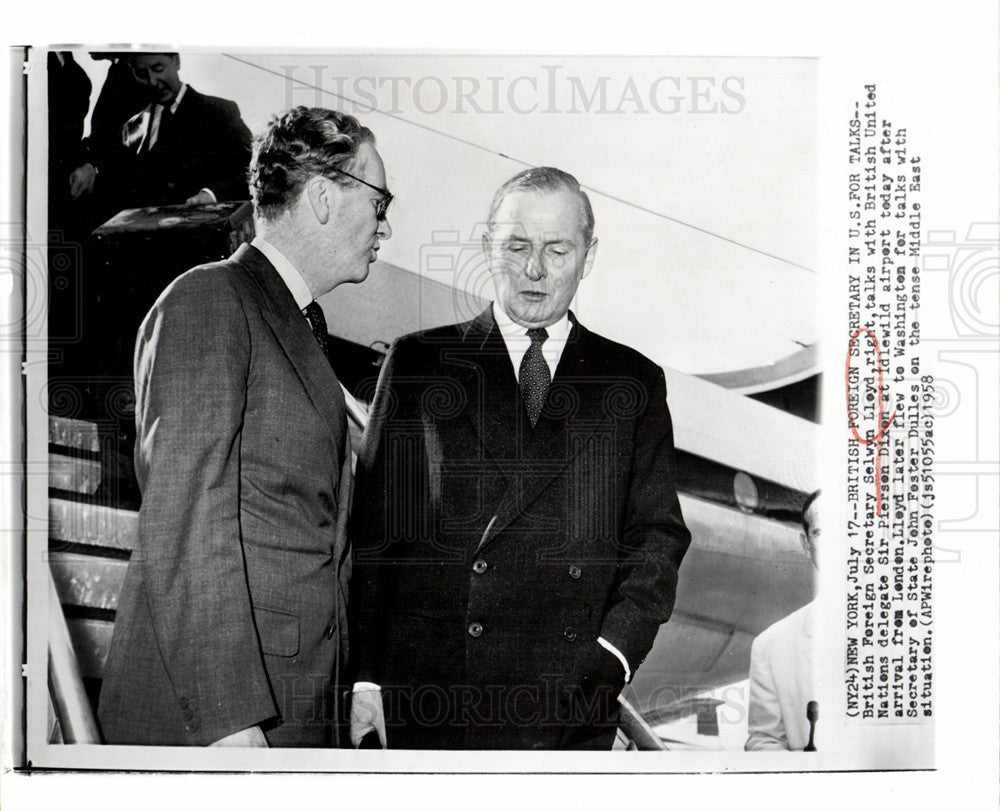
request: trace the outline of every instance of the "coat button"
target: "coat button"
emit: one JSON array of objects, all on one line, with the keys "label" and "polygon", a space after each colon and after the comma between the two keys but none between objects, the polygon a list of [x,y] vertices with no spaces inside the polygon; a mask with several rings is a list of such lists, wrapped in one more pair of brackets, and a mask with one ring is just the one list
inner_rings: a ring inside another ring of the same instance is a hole
[{"label": "coat button", "polygon": [[484,629],[482,625],[477,622],[472,622],[468,627],[468,634],[473,637],[477,638],[482,635]]},{"label": "coat button", "polygon": [[197,719],[193,719],[186,723],[185,728],[187,731],[192,733],[197,732],[200,727],[200,725]]},{"label": "coat button", "polygon": [[189,706],[189,701],[187,697],[183,696],[179,698],[179,704],[182,709],[187,709]]},{"label": "coat button", "polygon": [[577,634],[576,630],[571,627],[564,630],[564,636],[567,641],[572,642],[577,639]]},{"label": "coat button", "polygon": [[488,565],[485,561],[481,559],[477,559],[474,563],[472,567],[473,571],[477,574],[482,574],[488,569]]},{"label": "coat button", "polygon": [[576,565],[570,565],[568,572],[569,576],[573,579],[579,579],[582,574],[580,567]]}]

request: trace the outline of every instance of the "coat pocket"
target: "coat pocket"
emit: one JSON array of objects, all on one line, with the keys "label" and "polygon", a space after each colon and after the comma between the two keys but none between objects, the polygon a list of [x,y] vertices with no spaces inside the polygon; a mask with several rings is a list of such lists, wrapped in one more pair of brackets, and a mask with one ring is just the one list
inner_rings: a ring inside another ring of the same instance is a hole
[{"label": "coat pocket", "polygon": [[299,652],[299,619],[297,615],[258,606],[254,611],[262,652],[266,654],[283,657],[293,657]]}]

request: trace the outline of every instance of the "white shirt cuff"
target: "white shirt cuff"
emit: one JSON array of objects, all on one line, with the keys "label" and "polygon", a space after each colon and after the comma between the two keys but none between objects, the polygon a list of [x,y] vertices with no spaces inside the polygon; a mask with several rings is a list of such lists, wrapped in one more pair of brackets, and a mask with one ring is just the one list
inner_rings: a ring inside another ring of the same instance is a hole
[{"label": "white shirt cuff", "polygon": [[355,682],[352,689],[352,693],[355,692],[372,690],[376,691],[380,691],[380,686],[370,682]]},{"label": "white shirt cuff", "polygon": [[597,642],[605,649],[614,655],[620,662],[624,668],[625,676],[625,682],[628,683],[631,679],[632,673],[628,661],[619,649],[602,637],[598,637]]},{"label": "white shirt cuff", "polygon": [[218,202],[217,198],[215,194],[211,189],[206,187],[199,190],[201,192],[207,193],[211,198],[211,201],[214,203]]}]

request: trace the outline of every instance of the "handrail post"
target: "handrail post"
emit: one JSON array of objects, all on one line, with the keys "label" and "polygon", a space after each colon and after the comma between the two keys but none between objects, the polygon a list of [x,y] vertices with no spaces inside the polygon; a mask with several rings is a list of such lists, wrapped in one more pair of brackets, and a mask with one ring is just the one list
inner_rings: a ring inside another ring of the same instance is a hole
[{"label": "handrail post", "polygon": [[101,744],[101,738],[82,679],[55,584],[50,571],[48,580],[50,596],[49,610],[48,682],[50,693],[65,743],[90,744]]}]

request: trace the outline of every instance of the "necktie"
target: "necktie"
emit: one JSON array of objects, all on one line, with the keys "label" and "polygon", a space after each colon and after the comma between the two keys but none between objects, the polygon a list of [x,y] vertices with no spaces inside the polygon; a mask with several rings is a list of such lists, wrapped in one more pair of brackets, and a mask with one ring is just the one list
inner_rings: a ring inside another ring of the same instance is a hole
[{"label": "necktie", "polygon": [[314,299],[303,309],[303,313],[309,323],[315,338],[324,355],[328,357],[327,328],[325,316],[321,307]]},{"label": "necktie", "polygon": [[162,105],[157,104],[154,109],[146,151],[152,150],[155,145],[161,140],[165,131],[168,127],[169,120],[171,116],[170,110]]},{"label": "necktie", "polygon": [[526,330],[531,343],[522,359],[519,374],[519,384],[532,427],[536,425],[542,409],[551,379],[551,374],[542,352],[542,346],[548,335],[544,328],[534,328]]},{"label": "necktie", "polygon": [[159,128],[159,118],[162,114],[163,105],[155,104],[150,107],[144,134],[138,148],[138,154],[143,155],[150,151],[157,137]]}]

